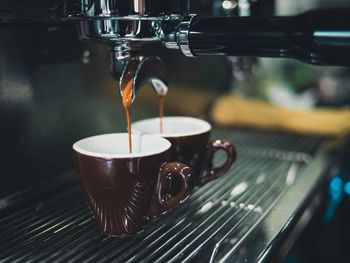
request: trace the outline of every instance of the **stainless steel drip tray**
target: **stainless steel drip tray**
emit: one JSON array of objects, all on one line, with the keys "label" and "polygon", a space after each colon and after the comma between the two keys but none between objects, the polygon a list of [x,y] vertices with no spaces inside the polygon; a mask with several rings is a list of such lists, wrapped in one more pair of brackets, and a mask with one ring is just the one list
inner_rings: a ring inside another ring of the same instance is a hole
[{"label": "stainless steel drip tray", "polygon": [[[226,262],[238,261],[253,262],[263,260],[274,241],[283,231],[321,178],[326,165],[325,156],[317,151],[324,138],[281,133],[277,134],[265,133],[257,131],[234,132],[217,130],[213,136],[227,137],[237,145],[239,156],[236,164],[225,177],[197,189],[192,195],[189,202],[172,213],[157,220],[143,232],[131,238],[108,238],[99,232],[91,216],[81,190],[72,172],[33,189],[11,196],[0,201],[0,261],[16,262],[20,261],[75,262],[89,261],[110,262]],[[269,141],[274,148],[265,148]],[[221,162],[222,156],[218,156],[216,162]],[[299,145],[299,152],[294,148]]]}]

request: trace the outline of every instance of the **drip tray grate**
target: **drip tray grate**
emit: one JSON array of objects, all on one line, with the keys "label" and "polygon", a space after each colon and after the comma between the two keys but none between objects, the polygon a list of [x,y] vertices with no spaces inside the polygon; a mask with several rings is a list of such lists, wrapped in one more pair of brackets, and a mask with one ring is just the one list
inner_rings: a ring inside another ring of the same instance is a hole
[{"label": "drip tray grate", "polygon": [[[324,138],[282,133],[269,133],[258,131],[239,131],[233,132],[217,130],[212,137],[228,138],[237,146],[239,155],[237,162],[225,177],[196,190],[192,195],[189,202],[169,215],[162,217],[141,233],[132,238],[109,238],[100,233],[93,221],[81,190],[72,172],[62,176],[54,181],[20,195],[2,200],[3,207],[0,211],[0,261],[18,262],[22,261],[45,262],[96,262],[196,262],[200,259],[204,261],[220,262],[231,261],[238,255],[247,238],[253,233],[263,240],[269,241],[261,226],[264,220],[284,195],[302,175],[304,170],[313,163],[313,156]],[[224,156],[219,155],[216,161],[221,163]]]}]

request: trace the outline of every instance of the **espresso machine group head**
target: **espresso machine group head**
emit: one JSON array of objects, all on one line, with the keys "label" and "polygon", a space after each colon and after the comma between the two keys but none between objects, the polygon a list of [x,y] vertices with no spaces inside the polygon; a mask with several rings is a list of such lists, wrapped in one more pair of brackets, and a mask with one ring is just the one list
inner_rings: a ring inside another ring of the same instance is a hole
[{"label": "espresso machine group head", "polygon": [[123,95],[123,87],[132,80],[133,94],[134,101],[136,92],[145,82],[150,82],[154,88],[158,95],[165,95],[167,91],[167,78],[164,65],[158,57],[143,57],[140,53],[142,46],[153,43],[158,43],[165,40],[165,32],[167,29],[173,32],[175,28],[182,20],[188,11],[188,5],[186,0],[169,1],[145,0],[101,0],[69,1],[64,1],[64,12],[65,20],[77,20],[78,34],[81,39],[86,40],[99,41],[105,43],[108,47],[110,58],[110,70],[112,75],[117,79],[121,95]]},{"label": "espresso machine group head", "polygon": [[[181,50],[184,55],[191,57],[206,55],[252,56],[261,57],[286,57],[298,59],[307,63],[321,65],[331,65],[350,66],[350,17],[348,8],[310,11],[296,16],[276,17],[272,16],[242,17],[201,17],[197,15],[190,14],[189,0],[64,0],[64,20],[77,20],[79,38],[86,40],[100,41],[107,44],[110,52],[110,67],[112,75],[118,80],[121,96],[123,92],[123,88],[127,82],[132,81],[133,85],[133,100],[138,89],[146,82],[150,82],[160,96],[167,92],[167,80],[164,67],[160,59],[156,57],[145,58],[141,56],[140,51],[143,45],[160,42],[168,48]],[[245,4],[250,2],[245,0]]]}]

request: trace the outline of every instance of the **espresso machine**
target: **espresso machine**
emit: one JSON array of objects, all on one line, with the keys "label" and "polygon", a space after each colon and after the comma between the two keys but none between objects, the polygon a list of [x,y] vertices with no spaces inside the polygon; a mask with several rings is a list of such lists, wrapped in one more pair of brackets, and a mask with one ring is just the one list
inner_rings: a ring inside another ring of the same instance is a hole
[{"label": "espresso machine", "polygon": [[[171,89],[173,77],[168,68],[170,63],[160,55],[168,52],[182,60],[206,57],[234,56],[235,66],[240,66],[240,57],[248,57],[254,62],[258,57],[295,59],[318,66],[350,66],[350,19],[347,8],[330,8],[310,11],[292,16],[274,16],[274,1],[250,0],[229,1],[147,0],[55,0],[17,1],[0,1],[0,167],[1,171],[0,198],[0,262],[45,261],[160,262],[285,262],[301,254],[299,245],[310,245],[310,251],[318,251],[319,257],[303,257],[305,263],[317,258],[318,262],[344,259],[346,254],[347,235],[339,237],[346,224],[347,212],[336,212],[348,204],[346,189],[348,145],[346,141],[331,143],[342,147],[329,151],[324,148],[330,137],[300,134],[276,130],[268,131],[243,127],[232,129],[215,128],[214,133],[231,140],[237,147],[239,155],[237,165],[230,172],[234,177],[227,176],[217,183],[208,185],[195,191],[189,202],[169,216],[161,218],[137,236],[125,239],[107,238],[95,227],[73,170],[71,146],[78,139],[100,133],[115,132],[118,123],[124,132],[124,113],[119,104],[126,83],[132,81],[134,102],[138,92],[147,82],[158,95],[164,95]],[[148,111],[142,108],[138,113],[140,118],[148,116]],[[134,104],[136,112],[139,103]]]},{"label": "espresso machine", "polygon": [[[263,57],[286,57],[295,58],[311,64],[349,66],[349,60],[347,56],[349,52],[349,27],[350,21],[347,17],[347,9],[340,9],[315,11],[292,17],[259,17],[249,18],[241,16],[237,17],[201,17],[195,14],[190,14],[189,1],[181,1],[161,3],[149,1],[127,1],[121,2],[99,1],[68,1],[64,6],[65,20],[77,20],[79,39],[103,42],[107,44],[110,56],[110,70],[113,76],[118,80],[121,94],[123,85],[133,77],[133,94],[135,99],[136,92],[146,81],[150,81],[158,95],[160,90],[167,90],[163,87],[167,83],[163,65],[161,61],[155,58],[139,58],[143,46],[161,42],[166,48],[179,50],[182,54],[188,57],[194,57],[206,55],[254,56]],[[250,14],[250,8],[245,7],[242,1],[238,3],[242,14]],[[250,4],[247,0],[246,6]]]}]

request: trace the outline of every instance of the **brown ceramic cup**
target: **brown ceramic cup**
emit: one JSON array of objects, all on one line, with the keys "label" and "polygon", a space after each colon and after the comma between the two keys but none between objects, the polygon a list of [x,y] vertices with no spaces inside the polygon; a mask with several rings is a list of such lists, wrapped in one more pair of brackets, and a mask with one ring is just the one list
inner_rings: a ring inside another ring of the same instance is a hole
[{"label": "brown ceramic cup", "polygon": [[[236,159],[236,151],[234,147],[229,141],[223,139],[211,140],[210,138],[211,126],[208,122],[200,119],[189,117],[164,117],[162,121],[163,123],[163,132],[160,133],[160,118],[154,118],[138,121],[132,124],[132,131],[136,134],[151,134],[168,139],[171,143],[171,159],[188,164],[191,168],[194,175],[191,179],[191,189],[198,185],[202,185],[224,175],[230,168]],[[214,167],[213,164],[214,155],[219,150],[223,150],[226,154],[226,159],[224,163],[218,167]]]},{"label": "brown ceramic cup", "polygon": [[[76,142],[73,146],[73,153],[77,172],[88,201],[91,211],[99,227],[109,236],[126,236],[134,234],[140,231],[154,218],[166,213],[185,201],[189,196],[190,192],[191,170],[187,165],[177,162],[168,162],[170,154],[170,142],[163,138],[149,135],[132,135],[133,153],[129,154],[128,143],[128,135],[124,133],[93,136]],[[169,181],[177,181],[177,187],[169,187]]]}]

